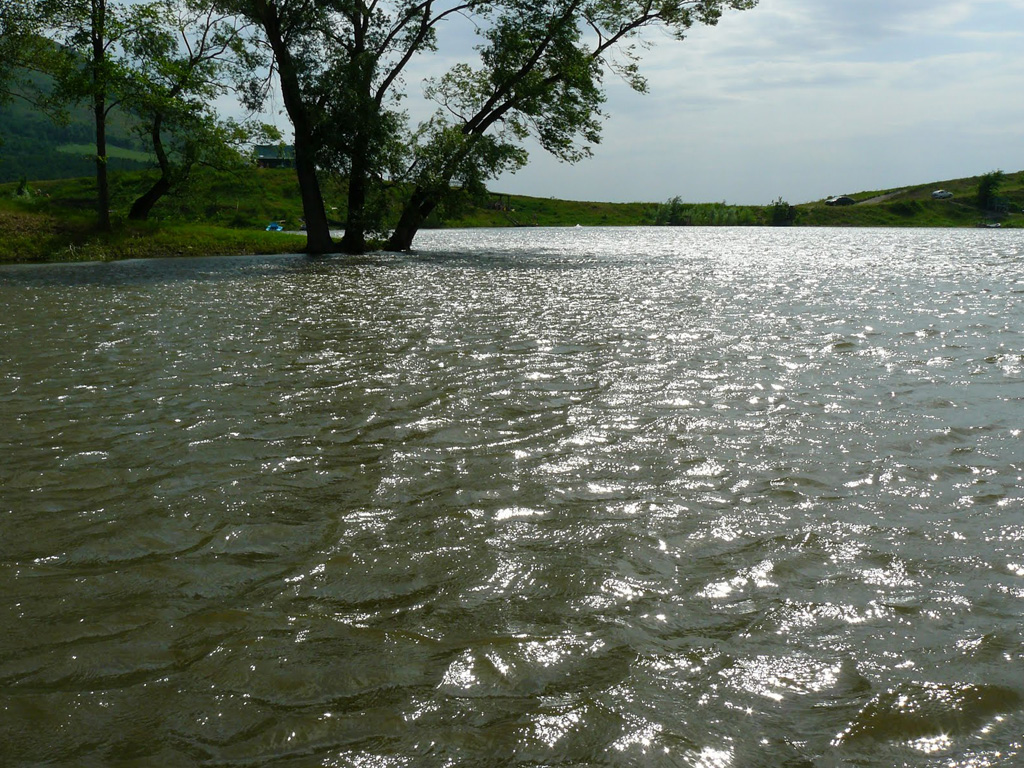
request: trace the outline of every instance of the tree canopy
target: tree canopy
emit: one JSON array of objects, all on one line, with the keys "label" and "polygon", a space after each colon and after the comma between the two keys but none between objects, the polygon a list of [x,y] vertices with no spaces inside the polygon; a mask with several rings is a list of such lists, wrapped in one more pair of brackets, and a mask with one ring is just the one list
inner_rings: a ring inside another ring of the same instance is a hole
[{"label": "tree canopy", "polygon": [[[385,230],[380,217],[388,194],[397,196],[401,212],[389,242],[391,248],[408,249],[425,218],[456,191],[473,193],[499,174],[525,165],[527,139],[567,163],[587,158],[602,135],[605,73],[621,76],[634,90],[647,90],[639,66],[645,28],[659,27],[680,40],[694,24],[715,25],[726,10],[753,8],[754,0],[220,0],[219,7],[248,19],[261,29],[263,43],[271,53],[284,104],[293,126],[297,172],[302,193],[310,251],[364,251],[368,234]],[[474,61],[460,61],[426,85],[425,95],[438,105],[433,116],[413,128],[399,107],[406,88],[404,76],[417,58],[436,51],[438,25],[456,16],[470,20],[479,38]],[[317,169],[342,172],[349,184],[344,238],[339,247],[330,239]]]},{"label": "tree canopy", "polygon": [[21,95],[27,68],[31,67],[32,62],[40,58],[42,41],[38,34],[39,20],[32,3],[27,0],[0,0],[0,103],[7,101],[17,95]]},{"label": "tree canopy", "polygon": [[152,149],[160,174],[151,187],[134,202],[128,217],[143,220],[161,196],[186,180],[197,162],[226,168],[241,162],[240,145],[251,137],[265,134],[265,127],[220,119],[210,103],[230,90],[229,84],[245,78],[261,61],[245,40],[245,29],[234,18],[217,13],[211,6],[191,0],[158,0],[126,9],[127,27],[123,45],[128,73],[121,85],[122,104],[139,118],[138,131]]},{"label": "tree canopy", "polygon": [[977,195],[977,205],[984,211],[995,209],[1000,198],[998,194],[1005,180],[1003,171],[997,170],[985,174],[980,177]]}]

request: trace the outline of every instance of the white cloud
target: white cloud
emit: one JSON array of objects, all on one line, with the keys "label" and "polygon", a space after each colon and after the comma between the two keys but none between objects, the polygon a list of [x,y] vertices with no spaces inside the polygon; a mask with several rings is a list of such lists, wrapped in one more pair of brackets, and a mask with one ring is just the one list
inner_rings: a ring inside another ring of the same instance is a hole
[{"label": "white cloud", "polygon": [[859,0],[762,0],[760,7],[724,18],[717,28],[696,30],[681,45],[662,39],[644,60],[652,91],[643,98],[611,83],[605,139],[593,159],[573,167],[557,164],[536,153],[529,168],[494,185],[503,191],[602,200],[662,200],[677,194],[689,200],[764,203],[780,195],[795,203],[831,194],[953,178],[997,169],[1024,169],[1024,151],[1018,129],[1024,122],[1024,62],[1020,56],[1024,3],[1017,0]]}]

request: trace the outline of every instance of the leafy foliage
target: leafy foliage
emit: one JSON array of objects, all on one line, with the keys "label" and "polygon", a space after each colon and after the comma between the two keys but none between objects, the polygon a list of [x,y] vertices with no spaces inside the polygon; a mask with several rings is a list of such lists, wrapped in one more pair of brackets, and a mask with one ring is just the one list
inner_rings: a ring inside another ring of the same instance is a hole
[{"label": "leafy foliage", "polygon": [[[217,0],[219,8],[245,17],[259,27],[295,131],[296,166],[303,197],[314,250],[332,248],[324,220],[317,167],[347,174],[349,189],[343,249],[356,253],[364,248],[366,232],[383,228],[380,213],[389,190],[408,190],[391,246],[407,248],[418,227],[441,205],[479,189],[498,174],[521,167],[526,162],[525,142],[530,138],[562,161],[575,162],[589,156],[601,137],[604,73],[613,71],[639,92],[647,88],[638,68],[641,31],[656,26],[681,39],[692,24],[716,24],[725,9],[753,8],[757,0],[319,0]],[[398,105],[404,95],[403,75],[412,59],[436,49],[438,24],[457,14],[470,19],[480,37],[477,62],[460,61],[428,86],[427,95],[438,103],[438,112],[411,132]],[[248,91],[254,104],[262,91],[255,86]]]},{"label": "leafy foliage", "polygon": [[32,63],[39,60],[48,53],[48,43],[40,35],[42,19],[36,9],[35,0],[0,0],[0,104],[25,95],[26,85],[31,82]]},{"label": "leafy foliage", "polygon": [[[0,182],[14,180],[24,175],[33,180],[79,177],[95,172],[95,131],[90,110],[84,106],[69,106],[58,120],[42,109],[39,102],[47,100],[52,88],[52,78],[42,73],[20,70],[16,95],[0,107]],[[107,124],[108,152],[108,170],[113,171],[136,170],[150,165],[152,157],[143,155],[145,147],[136,134],[138,123],[132,115],[116,111],[110,114]],[[135,156],[118,150],[136,150]]]},{"label": "leafy foliage", "polygon": [[796,209],[787,202],[780,196],[769,205],[769,218],[771,226],[790,226],[796,221]]},{"label": "leafy foliage", "polygon": [[985,211],[994,210],[998,207],[999,199],[998,194],[1005,181],[1004,173],[1000,170],[995,170],[981,176],[978,184],[977,197],[977,201],[978,207]]},{"label": "leafy foliage", "polygon": [[659,207],[655,215],[654,224],[664,226],[751,226],[765,223],[761,210],[753,206],[739,206],[722,203],[700,204],[685,204],[680,197],[675,196]]},{"label": "leafy foliage", "polygon": [[221,120],[210,105],[218,97],[227,94],[229,78],[237,80],[264,62],[247,44],[242,31],[233,18],[219,15],[196,0],[158,0],[126,9],[128,30],[123,43],[130,74],[123,80],[121,96],[124,105],[140,117],[139,134],[150,145],[161,175],[136,201],[129,216],[143,220],[157,200],[173,188],[186,182],[196,163],[224,167],[239,167],[244,161],[241,150],[253,137],[267,137],[268,128],[254,124],[242,125],[232,120]]}]

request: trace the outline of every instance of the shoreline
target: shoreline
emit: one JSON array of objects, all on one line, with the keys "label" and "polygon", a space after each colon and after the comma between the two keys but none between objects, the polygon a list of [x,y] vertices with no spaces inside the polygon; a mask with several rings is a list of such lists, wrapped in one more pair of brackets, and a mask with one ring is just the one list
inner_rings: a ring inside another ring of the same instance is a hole
[{"label": "shoreline", "polygon": [[[293,172],[259,170],[244,178],[246,184],[213,173],[199,175],[193,194],[169,198],[158,212],[161,220],[137,222],[122,218],[133,195],[129,186],[141,179],[130,173],[120,177],[114,208],[114,232],[104,233],[96,231],[90,179],[76,179],[33,182],[30,194],[17,196],[14,183],[0,184],[0,264],[77,262],[305,252],[306,234],[294,231],[266,232],[266,221],[295,222],[301,219],[301,202]],[[977,177],[852,195],[857,204],[837,206],[818,201],[791,205],[782,201],[763,206],[720,203],[684,203],[677,197],[665,203],[616,203],[586,202],[494,193],[467,202],[455,215],[427,222],[422,231],[485,228],[508,229],[550,227],[744,226],[964,229],[986,227],[1005,229],[1024,229],[1024,171],[1006,175],[1002,214],[986,213],[976,205]],[[331,211],[343,211],[345,195],[340,187],[330,192]],[[932,193],[938,185],[953,192],[950,199],[932,199]]]},{"label": "shoreline", "polygon": [[[305,255],[305,234],[293,232],[266,232],[205,226],[165,225],[145,234],[134,231],[67,240],[44,236],[27,243],[24,238],[6,236],[0,243],[0,267],[63,264],[82,264],[169,259],[222,258],[254,256]],[[997,227],[975,226],[923,226],[910,223],[898,226],[822,224],[798,224],[782,227],[763,225],[687,225],[679,226],[642,224],[511,226],[454,226],[426,229],[422,231],[440,231],[494,229],[613,229],[617,228],[672,229],[782,229],[807,230],[831,228],[872,230],[885,229],[969,230],[981,228],[990,231],[1011,231],[1024,229],[1023,221]],[[383,248],[368,253],[391,253]],[[0,214],[0,233],[5,221]],[[345,256],[340,252],[322,256]]]}]

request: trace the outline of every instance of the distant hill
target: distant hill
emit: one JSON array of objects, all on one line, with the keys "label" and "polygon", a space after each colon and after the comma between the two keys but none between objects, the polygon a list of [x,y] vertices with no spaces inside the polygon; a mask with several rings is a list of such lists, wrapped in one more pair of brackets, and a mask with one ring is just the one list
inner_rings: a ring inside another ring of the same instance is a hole
[{"label": "distant hill", "polygon": [[[95,129],[88,108],[81,107],[72,111],[66,124],[58,124],[24,99],[15,98],[11,103],[0,105],[0,182],[16,181],[24,177],[31,181],[84,177],[95,173],[94,148]],[[115,110],[111,114],[107,129],[110,170],[138,170],[151,166],[146,149],[133,132],[131,118]],[[45,80],[37,76],[35,81],[45,87]]]},{"label": "distant hill", "polygon": [[[909,227],[971,227],[981,223],[998,221],[1003,227],[1024,227],[1024,170],[1005,174],[999,194],[1005,203],[1005,211],[997,214],[980,210],[977,205],[978,176],[883,190],[852,193],[855,204],[846,206],[830,206],[823,200],[792,205],[794,226]],[[750,206],[719,203],[688,203],[672,200],[665,203],[591,203],[511,195],[494,195],[490,205],[468,207],[442,222],[432,222],[442,226],[501,226],[630,225],[659,224],[705,226],[757,226],[772,224],[772,206]],[[932,192],[941,189],[951,192],[952,198],[932,199]]]}]

